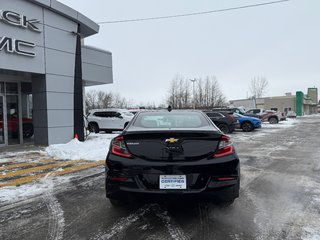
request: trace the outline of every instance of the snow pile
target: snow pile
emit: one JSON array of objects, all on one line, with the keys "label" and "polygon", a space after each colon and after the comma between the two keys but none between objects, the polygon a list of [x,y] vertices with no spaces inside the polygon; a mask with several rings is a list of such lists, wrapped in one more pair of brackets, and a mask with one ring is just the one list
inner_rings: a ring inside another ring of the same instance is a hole
[{"label": "snow pile", "polygon": [[91,134],[85,142],[81,142],[75,138],[69,142],[65,144],[57,144],[51,145],[45,149],[48,155],[58,159],[79,160],[79,159],[83,160],[87,160],[96,161],[105,159],[108,152],[110,143],[112,139],[119,134]]},{"label": "snow pile", "polygon": [[287,118],[287,120],[283,121],[281,121],[277,124],[271,124],[268,122],[262,122],[262,128],[269,128],[274,129],[285,128],[289,128],[291,127],[299,121],[300,120],[296,119]]},{"label": "snow pile", "polygon": [[309,227],[304,227],[303,230],[304,231],[302,236],[302,240],[320,240],[320,234],[319,230],[314,229]]}]

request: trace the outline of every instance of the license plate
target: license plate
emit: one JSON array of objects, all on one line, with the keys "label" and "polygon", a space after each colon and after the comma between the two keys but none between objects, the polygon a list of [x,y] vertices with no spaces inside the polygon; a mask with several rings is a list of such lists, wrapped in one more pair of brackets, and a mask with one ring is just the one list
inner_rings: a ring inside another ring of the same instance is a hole
[{"label": "license plate", "polygon": [[159,182],[160,189],[186,189],[186,175],[160,175]]}]

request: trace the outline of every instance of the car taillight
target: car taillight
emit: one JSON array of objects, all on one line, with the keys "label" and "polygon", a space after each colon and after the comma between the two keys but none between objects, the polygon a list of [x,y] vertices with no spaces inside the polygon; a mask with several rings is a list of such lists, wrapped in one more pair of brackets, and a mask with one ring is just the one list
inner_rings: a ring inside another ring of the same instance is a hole
[{"label": "car taillight", "polygon": [[131,158],[132,156],[129,152],[125,144],[124,139],[122,136],[120,136],[113,139],[111,145],[112,145],[111,150],[114,155],[123,156],[121,157]]},{"label": "car taillight", "polygon": [[220,141],[218,148],[219,149],[215,152],[214,157],[220,157],[228,155],[233,153],[234,151],[234,149],[229,137],[225,135],[222,135]]}]

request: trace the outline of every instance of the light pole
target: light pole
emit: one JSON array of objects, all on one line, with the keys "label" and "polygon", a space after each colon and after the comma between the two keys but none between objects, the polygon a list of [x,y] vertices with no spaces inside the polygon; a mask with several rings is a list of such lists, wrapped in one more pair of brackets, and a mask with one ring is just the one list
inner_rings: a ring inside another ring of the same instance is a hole
[{"label": "light pole", "polygon": [[192,81],[193,91],[193,109],[195,109],[195,90],[194,86],[196,79],[194,78],[195,79],[190,79],[191,83]]}]

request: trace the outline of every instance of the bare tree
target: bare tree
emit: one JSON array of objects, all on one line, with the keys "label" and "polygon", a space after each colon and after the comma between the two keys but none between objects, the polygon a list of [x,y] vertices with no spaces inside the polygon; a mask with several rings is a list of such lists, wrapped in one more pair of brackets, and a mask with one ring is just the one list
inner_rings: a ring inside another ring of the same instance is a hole
[{"label": "bare tree", "polygon": [[171,80],[168,92],[167,104],[170,105],[171,105],[172,108],[178,108],[179,103],[178,102],[178,94],[179,78],[181,78],[180,75],[177,75]]},{"label": "bare tree", "polygon": [[128,107],[128,103],[126,99],[120,96],[120,94],[116,93],[117,94],[113,94],[112,107],[121,108],[126,108]]},{"label": "bare tree", "polygon": [[114,107],[119,108],[126,108],[129,106],[129,102],[124,98],[119,95],[121,94],[94,90],[89,90],[85,95],[85,99],[86,111],[88,111],[92,109],[98,109]]},{"label": "bare tree", "polygon": [[268,84],[268,80],[266,78],[262,77],[254,77],[251,81],[249,86],[249,90],[251,94],[252,97],[259,98],[264,96],[267,91]]},{"label": "bare tree", "polygon": [[98,107],[97,98],[97,91],[93,90],[90,91],[85,94],[85,106],[87,110],[89,110],[94,109]]},{"label": "bare tree", "polygon": [[[216,78],[212,76],[212,77],[207,76],[204,81],[200,78],[196,79],[195,90],[195,95],[194,97],[196,108],[202,108],[209,109],[213,107],[222,106],[226,104],[226,99],[222,92],[219,84]],[[168,93],[167,103],[174,108],[191,108],[193,104],[191,85],[189,79],[186,79],[180,76],[178,76],[172,79]]]}]

